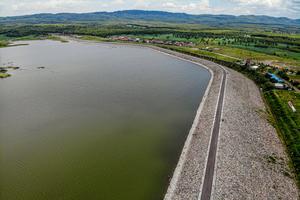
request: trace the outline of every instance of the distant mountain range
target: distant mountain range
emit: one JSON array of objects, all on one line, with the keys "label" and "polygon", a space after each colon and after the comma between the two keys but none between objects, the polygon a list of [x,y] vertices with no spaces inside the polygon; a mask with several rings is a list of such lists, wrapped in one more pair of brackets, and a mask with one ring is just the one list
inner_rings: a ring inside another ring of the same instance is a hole
[{"label": "distant mountain range", "polygon": [[227,15],[209,15],[211,14],[194,15],[183,13],[175,13],[159,11],[130,10],[125,11],[105,12],[81,13],[68,13],[48,14],[48,13],[29,15],[9,17],[0,17],[0,24],[10,24],[23,23],[27,24],[52,23],[85,23],[87,22],[98,23],[110,21],[150,21],[154,22],[156,21],[170,23],[177,23],[200,24],[212,26],[237,26],[243,24],[249,26],[261,25],[284,26],[296,26],[298,29],[300,26],[300,19],[291,19],[283,17],[258,16],[252,15],[243,15],[239,16]]}]

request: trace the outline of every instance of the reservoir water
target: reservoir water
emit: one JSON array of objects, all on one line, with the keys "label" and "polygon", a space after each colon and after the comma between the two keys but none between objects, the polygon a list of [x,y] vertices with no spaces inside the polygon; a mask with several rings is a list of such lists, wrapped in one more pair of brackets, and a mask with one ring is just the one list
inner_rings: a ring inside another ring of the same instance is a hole
[{"label": "reservoir water", "polygon": [[30,45],[5,48],[0,48],[0,65],[11,65],[20,67],[20,69],[10,71],[11,77],[0,80],[0,194],[1,200],[119,200],[155,200],[162,199],[170,178],[179,158],[182,148],[211,75],[207,70],[196,65],[146,48],[120,45],[78,42],[63,43],[45,40],[25,42]]}]

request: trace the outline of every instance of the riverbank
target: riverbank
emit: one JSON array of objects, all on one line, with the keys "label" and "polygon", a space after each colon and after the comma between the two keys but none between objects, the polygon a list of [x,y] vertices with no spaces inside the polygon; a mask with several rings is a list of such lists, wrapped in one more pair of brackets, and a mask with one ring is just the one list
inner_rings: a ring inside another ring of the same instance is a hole
[{"label": "riverbank", "polygon": [[200,189],[202,186],[204,180],[204,176],[210,143],[211,135],[214,124],[219,94],[221,87],[221,81],[223,77],[223,71],[221,67],[214,63],[204,60],[201,63],[197,58],[169,50],[158,48],[160,47],[150,47],[152,48],[176,57],[197,63],[201,66],[207,68],[211,71],[212,77],[210,85],[204,98],[203,98],[199,108],[193,125],[190,131],[185,144],[177,166],[175,170],[168,189],[165,196],[165,200],[172,199],[197,199],[200,194]]},{"label": "riverbank", "polygon": [[[14,199],[21,195],[23,199],[30,199],[56,196],[60,198],[62,189],[63,195],[75,199],[89,197],[103,199],[141,200],[162,199],[170,177],[177,162],[200,101],[204,94],[211,77],[208,71],[193,64],[170,57],[150,49],[106,44],[90,44],[72,41],[67,44],[48,40],[41,41],[29,41],[29,46],[1,49],[2,66],[14,65],[21,66],[20,70],[12,73],[13,77],[0,82],[3,99],[1,109],[4,117],[1,121],[6,160],[3,160],[4,181],[3,199]],[[56,180],[64,185],[53,184],[52,172],[62,173]],[[19,168],[18,162],[31,164],[25,168]],[[40,163],[47,163],[50,159],[52,164],[50,168]],[[25,140],[21,140],[25,133],[29,137]],[[15,121],[23,126],[13,126]],[[25,174],[17,177],[13,174]],[[25,187],[27,190],[18,190]],[[14,146],[15,141],[19,144]]]}]

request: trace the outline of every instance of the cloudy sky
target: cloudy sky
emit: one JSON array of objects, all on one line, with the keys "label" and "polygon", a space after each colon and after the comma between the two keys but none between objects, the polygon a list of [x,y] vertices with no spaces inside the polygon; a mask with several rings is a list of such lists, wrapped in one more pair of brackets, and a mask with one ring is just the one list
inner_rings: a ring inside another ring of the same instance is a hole
[{"label": "cloudy sky", "polygon": [[195,14],[231,14],[236,15],[251,14],[260,15],[281,16],[293,18],[300,18],[300,0],[163,0],[165,1],[159,0],[0,0],[0,16],[8,16],[38,13],[78,12],[110,11],[120,10],[133,9],[160,10],[175,12],[183,12]]}]

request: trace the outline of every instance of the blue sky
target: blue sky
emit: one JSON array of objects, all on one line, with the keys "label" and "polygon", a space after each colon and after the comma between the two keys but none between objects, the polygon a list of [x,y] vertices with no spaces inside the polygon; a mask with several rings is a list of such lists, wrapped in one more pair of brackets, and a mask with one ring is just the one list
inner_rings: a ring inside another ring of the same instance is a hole
[{"label": "blue sky", "polygon": [[0,16],[8,16],[38,13],[79,12],[110,11],[132,9],[157,10],[176,12],[184,12],[194,14],[224,14],[243,15],[245,14],[279,16],[294,18],[300,18],[300,0],[167,0],[163,1],[159,0],[0,0]]}]

